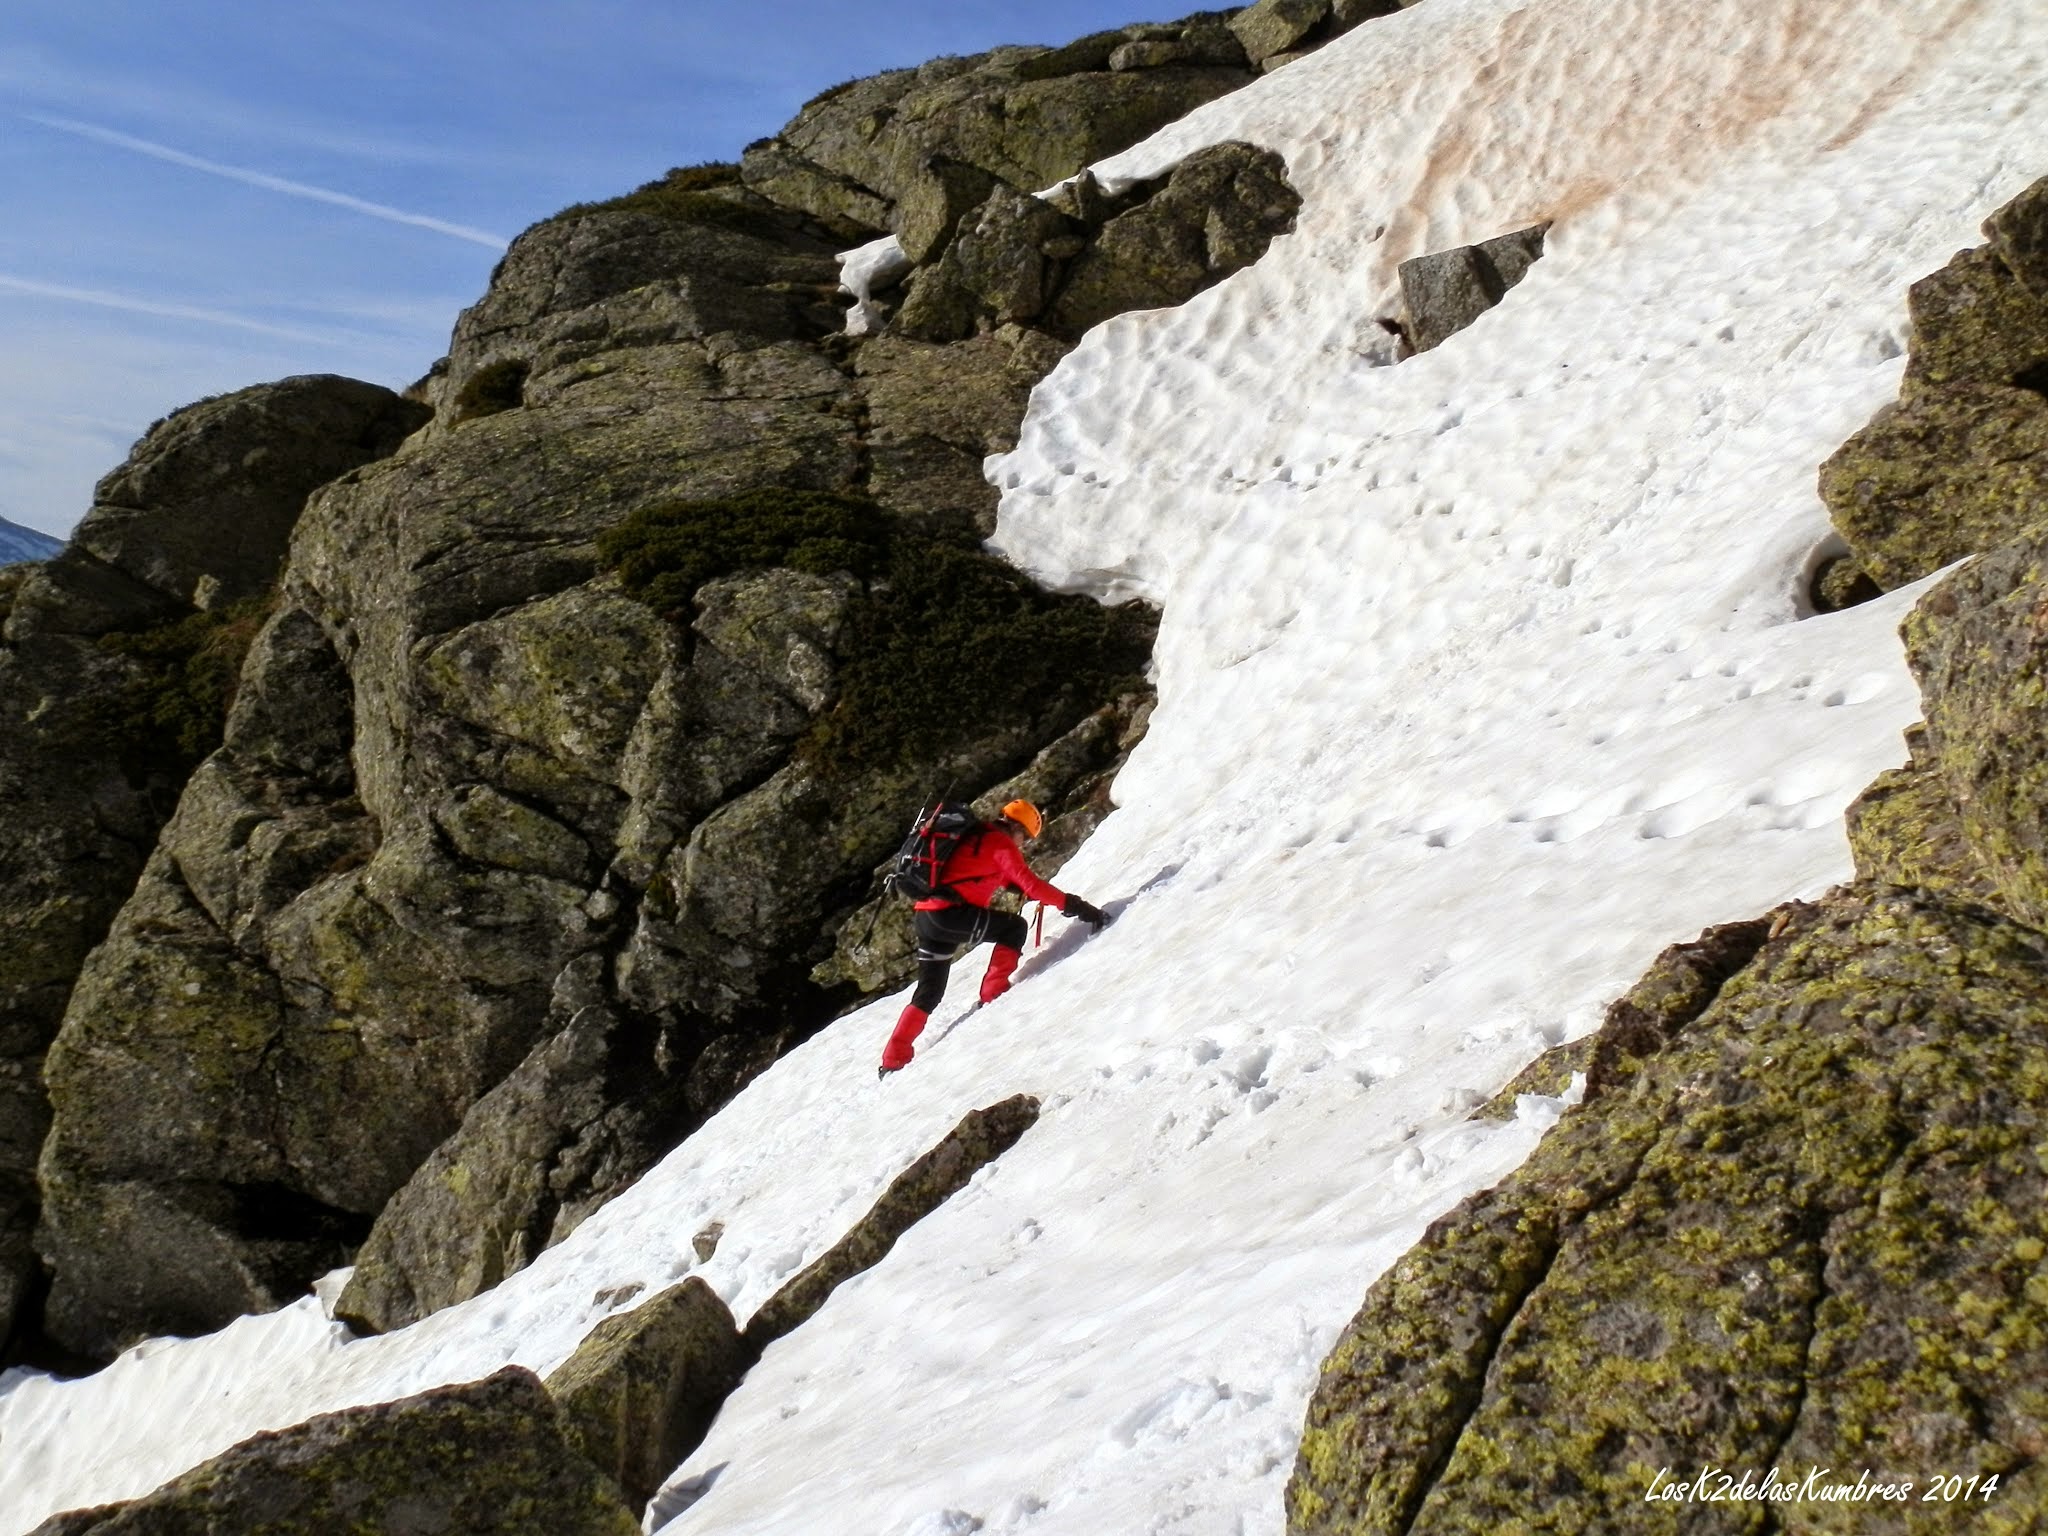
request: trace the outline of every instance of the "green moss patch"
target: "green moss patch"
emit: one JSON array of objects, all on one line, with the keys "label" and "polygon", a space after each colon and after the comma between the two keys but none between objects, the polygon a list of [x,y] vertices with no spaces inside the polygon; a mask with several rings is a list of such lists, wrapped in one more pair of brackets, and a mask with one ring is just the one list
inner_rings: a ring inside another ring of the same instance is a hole
[{"label": "green moss patch", "polygon": [[741,183],[739,166],[724,161],[676,168],[628,193],[610,199],[574,204],[554,216],[558,220],[616,211],[647,213],[680,223],[706,225],[770,237],[783,233],[783,226],[770,205],[746,192]]},{"label": "green moss patch", "polygon": [[871,502],[827,493],[766,489],[720,499],[658,503],[639,510],[599,537],[599,556],[618,571],[627,592],[665,613],[688,608],[697,589],[706,582],[738,571],[783,566],[819,575],[842,569],[865,579],[886,562],[889,536],[881,509]]},{"label": "green moss patch", "polygon": [[799,750],[841,763],[882,766],[945,753],[985,732],[992,722],[1032,718],[1050,709],[1089,708],[1138,684],[1150,653],[1156,617],[1139,604],[1107,609],[1087,598],[1050,594],[980,547],[970,526],[901,519],[863,499],[815,492],[765,489],[717,500],[658,504],[641,510],[600,538],[600,555],[618,571],[628,592],[664,612],[680,615],[702,583],[738,571],[784,566],[820,575],[842,570],[870,583],[841,640],[840,693]]},{"label": "green moss patch", "polygon": [[127,684],[100,704],[101,723],[117,743],[124,772],[138,785],[153,775],[182,779],[219,745],[244,660],[273,603],[267,595],[191,615],[146,630],[110,633],[99,640],[101,648],[129,658],[137,667]]}]

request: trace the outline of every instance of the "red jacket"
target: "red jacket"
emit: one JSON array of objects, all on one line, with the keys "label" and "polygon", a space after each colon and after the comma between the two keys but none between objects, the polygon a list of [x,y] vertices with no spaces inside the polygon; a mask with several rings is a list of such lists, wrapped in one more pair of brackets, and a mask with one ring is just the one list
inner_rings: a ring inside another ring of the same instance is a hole
[{"label": "red jacket", "polygon": [[[961,902],[986,909],[998,893],[1007,888],[1021,889],[1027,899],[1046,903],[1063,912],[1066,898],[1063,892],[1033,874],[1011,837],[995,825],[985,824],[976,832],[967,834],[941,870],[940,883],[957,894]],[[915,910],[939,910],[958,904],[941,896],[916,901]]]}]

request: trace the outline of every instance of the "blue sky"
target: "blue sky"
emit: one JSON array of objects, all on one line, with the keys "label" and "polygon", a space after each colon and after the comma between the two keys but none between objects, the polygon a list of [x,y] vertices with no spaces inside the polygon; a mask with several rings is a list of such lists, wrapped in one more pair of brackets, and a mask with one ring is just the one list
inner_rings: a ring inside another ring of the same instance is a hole
[{"label": "blue sky", "polygon": [[1181,14],[1193,5],[1146,10],[1142,0],[991,0],[991,4],[797,0],[757,8],[700,0],[202,0],[7,0],[0,18],[0,516],[61,536],[89,507],[92,487],[156,417],[206,395],[302,372],[339,372],[402,388],[441,355],[457,312],[480,294],[504,240],[565,205],[623,192],[677,164],[725,158],[781,126],[810,95],[843,79],[1006,42],[1059,43],[1106,26]]}]

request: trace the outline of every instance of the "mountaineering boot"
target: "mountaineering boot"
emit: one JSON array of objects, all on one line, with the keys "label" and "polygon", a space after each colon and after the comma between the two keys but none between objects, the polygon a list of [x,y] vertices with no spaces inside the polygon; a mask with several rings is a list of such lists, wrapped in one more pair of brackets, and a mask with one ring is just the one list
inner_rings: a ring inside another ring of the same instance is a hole
[{"label": "mountaineering boot", "polygon": [[908,1064],[913,1056],[913,1043],[923,1030],[928,1019],[928,1012],[912,1004],[906,1005],[886,1046],[881,1061],[879,1072],[883,1074],[899,1070]]},{"label": "mountaineering boot", "polygon": [[981,984],[979,998],[981,1005],[993,1002],[1009,989],[1013,972],[1021,959],[1021,950],[997,944],[993,949],[988,967]]}]

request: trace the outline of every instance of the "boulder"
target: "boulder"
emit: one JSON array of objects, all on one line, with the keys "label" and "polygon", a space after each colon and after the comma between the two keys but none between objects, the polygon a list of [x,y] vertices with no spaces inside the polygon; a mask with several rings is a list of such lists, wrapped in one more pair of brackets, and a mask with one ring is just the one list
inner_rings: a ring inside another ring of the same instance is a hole
[{"label": "boulder", "polygon": [[[2000,892],[2002,908],[2025,922],[2048,927],[2048,706],[2048,640],[2040,619],[2048,595],[2048,523],[2021,540],[1976,558],[1932,589],[1902,625],[1908,659],[1922,690],[1928,750],[1959,818],[1968,849]],[[1944,837],[1936,847],[1954,846]]]},{"label": "boulder", "polygon": [[1256,0],[1253,4],[1233,15],[1228,24],[1251,64],[1261,65],[1274,56],[1292,51],[1330,16],[1330,0]]},{"label": "boulder", "polygon": [[1413,4],[1416,0],[1333,0],[1332,17],[1335,29],[1339,31],[1346,30],[1364,21],[1398,13],[1407,4]]},{"label": "boulder", "polygon": [[1911,582],[1959,558],[2019,538],[2048,515],[2048,305],[2042,227],[2048,202],[2047,178],[1986,219],[1988,245],[1965,251],[1910,289],[1911,342],[1901,395],[1831,457],[1820,471],[1820,493],[1858,566],[1885,590]]},{"label": "boulder", "polygon": [[973,335],[975,331],[1035,319],[1048,305],[1057,262],[1081,248],[1076,226],[1053,206],[1031,195],[1003,187],[964,220],[940,263],[916,275],[894,327],[899,335],[927,341],[951,341]]},{"label": "boulder", "polygon": [[1998,258],[2037,302],[2048,306],[2048,178],[2037,182],[1987,218],[1983,230]]},{"label": "boulder", "polygon": [[1275,237],[1292,229],[1301,200],[1286,179],[1284,162],[1274,153],[1245,143],[1228,142],[1207,147],[1178,164],[1155,193],[1109,219],[1074,259],[1045,321],[1046,330],[1071,341],[1102,320],[1132,310],[1176,306],[1259,259]]},{"label": "boulder", "polygon": [[1825,462],[1820,473],[1820,493],[1859,567],[1885,591],[1907,584],[1969,554],[2009,541],[2048,517],[2048,398],[2028,390],[1993,384],[1953,383],[1922,387],[1883,409]]},{"label": "boulder", "polygon": [[2048,307],[2018,279],[1993,247],[1978,247],[1958,253],[1947,265],[1910,286],[1908,308],[1911,327],[1908,363],[1902,387],[1903,394],[1958,385],[2016,386],[2048,363]]},{"label": "boulder", "polygon": [[901,1173],[850,1231],[760,1307],[742,1332],[748,1346],[758,1352],[802,1325],[820,1309],[839,1284],[881,1262],[903,1233],[966,1185],[979,1170],[1010,1149],[1037,1120],[1041,1106],[1036,1098],[1018,1095],[986,1108],[972,1111],[939,1142]]},{"label": "boulder", "polygon": [[[185,407],[152,426],[123,463],[97,484],[92,508],[74,532],[66,552],[39,569],[21,592],[11,624],[14,637],[36,630],[44,583],[61,584],[75,566],[102,577],[113,571],[153,593],[163,616],[219,607],[260,595],[275,580],[306,497],[317,487],[394,451],[402,439],[427,421],[430,411],[378,385],[321,374],[244,389]],[[98,632],[131,623],[136,616],[125,593],[110,602]],[[64,632],[96,632],[72,619],[62,625]]]},{"label": "boulder", "polygon": [[1011,323],[1035,323],[1067,343],[1103,320],[1132,309],[1176,306],[1258,259],[1275,236],[1291,228],[1299,203],[1278,156],[1247,144],[1230,142],[1199,150],[1160,181],[1111,200],[1085,177],[1046,201],[1004,189],[966,219],[941,261],[918,272],[893,328],[900,335],[934,342],[951,341]]},{"label": "boulder", "polygon": [[[1322,1369],[1286,1500],[1291,1533],[1500,1530],[1539,1510],[1558,1529],[1641,1526],[1658,1468],[1677,1480],[1709,1465],[1800,1478],[1811,1465],[1924,1486],[1931,1473],[2002,1476],[1995,1509],[2019,1528],[2048,1514],[2048,1483],[2031,1469],[2048,1412],[2033,1384],[2048,1361],[2048,1178],[2035,1155],[2048,1121],[2048,937],[1990,912],[1925,891],[1862,884],[1775,914],[1772,937],[1674,1037],[1617,1054],[1620,1074],[1563,1120],[1517,1173],[1446,1215],[1374,1285]],[[1692,1504],[1701,1529],[1740,1529],[1746,1507]]]},{"label": "boulder", "polygon": [[952,239],[961,216],[984,203],[995,190],[996,178],[981,168],[942,156],[932,156],[919,167],[920,173],[909,181],[896,203],[893,218],[894,232],[907,260],[923,266],[939,256]]},{"label": "boulder", "polygon": [[650,204],[627,198],[567,211],[522,233],[507,251],[484,298],[459,317],[435,398],[450,419],[474,417],[458,408],[486,369],[519,368],[524,401],[553,373],[577,369],[605,356],[731,334],[751,347],[826,334],[838,326],[836,239],[766,201],[732,189],[717,189]]},{"label": "boulder", "polygon": [[295,1536],[416,1536],[436,1532],[500,1536],[546,1531],[553,1536],[635,1536],[641,1527],[613,1484],[565,1439],[563,1422],[541,1383],[529,1371],[510,1366],[481,1382],[435,1389],[392,1403],[325,1414],[290,1429],[259,1434],[139,1500],[55,1516],[32,1536],[185,1536],[199,1532],[291,1532]]},{"label": "boulder", "polygon": [[622,1488],[632,1508],[644,1508],[670,1474],[702,1441],[720,1407],[758,1355],[742,1338],[724,1302],[702,1279],[692,1278],[600,1323],[564,1364],[546,1378],[546,1387],[560,1409],[566,1438]]},{"label": "boulder", "polygon": [[1507,290],[1518,283],[1542,253],[1547,222],[1472,245],[1416,257],[1401,263],[1398,272],[1408,316],[1407,337],[1414,352],[1428,351],[1470,324],[1501,300]]}]

